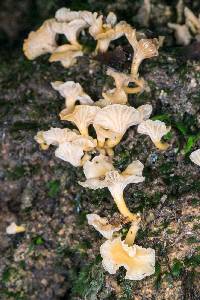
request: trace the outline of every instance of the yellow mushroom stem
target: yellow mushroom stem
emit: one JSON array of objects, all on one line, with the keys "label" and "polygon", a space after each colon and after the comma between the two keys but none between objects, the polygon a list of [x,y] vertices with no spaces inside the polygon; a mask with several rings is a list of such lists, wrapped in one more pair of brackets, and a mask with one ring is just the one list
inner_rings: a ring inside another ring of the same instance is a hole
[{"label": "yellow mushroom stem", "polygon": [[16,226],[16,233],[21,233],[26,231],[24,230],[26,230],[24,226]]},{"label": "yellow mushroom stem", "polygon": [[126,205],[125,201],[122,194],[122,196],[117,195],[119,196],[115,197],[114,196],[114,200],[120,212],[124,217],[129,219],[129,221],[136,221],[138,220],[138,216],[135,214],[131,213],[127,206]]},{"label": "yellow mushroom stem", "polygon": [[108,156],[113,157],[114,156],[114,152],[112,148],[107,148],[105,149]]},{"label": "yellow mushroom stem", "polygon": [[142,59],[136,59],[134,58],[132,62],[131,69],[131,75],[135,77],[138,77],[138,70],[140,65],[142,61]]},{"label": "yellow mushroom stem", "polygon": [[47,150],[49,147],[50,146],[45,143],[41,143],[40,146],[41,149],[43,150]]},{"label": "yellow mushroom stem", "polygon": [[129,94],[133,94],[140,93],[142,91],[142,87],[138,86],[138,87],[131,88],[129,87],[125,87],[123,88],[125,92],[125,93]]},{"label": "yellow mushroom stem", "polygon": [[125,239],[125,243],[130,246],[132,246],[134,243],[137,232],[139,228],[138,223],[139,225],[140,219],[139,217],[138,220],[136,222],[132,222],[131,227],[130,227]]},{"label": "yellow mushroom stem", "polygon": [[167,148],[169,147],[169,144],[167,143],[162,143],[161,141],[155,142],[154,140],[154,143],[157,149],[164,151],[168,149]]}]

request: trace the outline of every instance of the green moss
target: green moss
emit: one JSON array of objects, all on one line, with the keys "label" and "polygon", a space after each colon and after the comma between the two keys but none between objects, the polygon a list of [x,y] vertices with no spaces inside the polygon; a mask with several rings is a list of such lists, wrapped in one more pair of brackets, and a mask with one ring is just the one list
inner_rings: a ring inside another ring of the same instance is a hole
[{"label": "green moss", "polygon": [[158,205],[162,196],[162,194],[158,192],[154,193],[151,197],[145,193],[140,191],[136,191],[138,192],[135,192],[131,195],[130,200],[134,199],[131,202],[135,201],[134,202],[134,209],[136,212],[139,211],[143,211],[143,209],[154,208]]},{"label": "green moss", "polygon": [[175,259],[172,266],[171,271],[172,275],[176,277],[179,277],[180,276],[182,272],[184,267],[183,262],[179,261],[181,260]]},{"label": "green moss", "polygon": [[200,254],[195,254],[189,257],[186,257],[184,261],[185,265],[189,267],[193,267],[195,268],[199,266],[200,264]]},{"label": "green moss", "polygon": [[48,192],[48,196],[53,198],[57,196],[58,196],[58,195],[60,191],[60,181],[58,180],[52,180],[47,183]]},{"label": "green moss", "polygon": [[82,268],[79,273],[77,277],[74,278],[74,282],[72,290],[72,297],[78,296],[82,299],[92,300],[96,300],[99,299],[98,296],[99,291],[102,289],[104,282],[104,274],[102,268],[100,264],[96,262],[93,263]]}]

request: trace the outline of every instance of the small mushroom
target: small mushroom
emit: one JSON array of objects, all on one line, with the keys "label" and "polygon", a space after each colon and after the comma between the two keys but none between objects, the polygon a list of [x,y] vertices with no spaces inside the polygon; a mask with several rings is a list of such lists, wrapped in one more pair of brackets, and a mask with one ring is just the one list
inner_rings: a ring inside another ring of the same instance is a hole
[{"label": "small mushroom", "polygon": [[74,20],[75,19],[79,19],[80,17],[80,12],[78,11],[72,11],[68,8],[63,7],[61,8],[56,11],[55,18],[58,22],[69,22]]},{"label": "small mushroom", "polygon": [[103,17],[102,15],[98,16],[98,14],[96,12],[92,13],[87,11],[83,11],[81,14],[81,16],[86,22],[89,26],[89,32],[91,36],[95,39],[96,39],[97,34],[101,33],[103,29]]},{"label": "small mushroom", "polygon": [[108,49],[111,41],[113,41],[123,36],[124,35],[126,30],[129,25],[124,21],[122,21],[120,22],[114,26],[111,26],[111,24],[104,24],[103,28],[103,32],[100,33],[96,35],[97,44],[96,49],[95,51],[98,52],[98,51],[102,52],[106,52]]},{"label": "small mushroom", "polygon": [[34,138],[40,145],[43,150],[44,150],[48,149],[49,145],[53,145],[58,146],[58,145],[67,141],[69,142],[72,141],[77,138],[78,134],[73,131],[67,128],[62,129],[60,128],[53,128],[53,126],[50,130],[46,131],[39,131],[35,137]]},{"label": "small mushroom", "polygon": [[182,25],[172,23],[168,23],[168,27],[174,30],[175,32],[175,39],[176,37],[177,44],[187,46],[185,45],[189,45],[192,38],[192,37],[186,24]]},{"label": "small mushroom", "polygon": [[55,50],[57,46],[56,41],[56,33],[53,29],[53,25],[56,21],[54,19],[50,19],[45,21],[42,25],[37,31],[33,31],[29,33],[28,38],[24,40],[23,49],[25,56],[30,60],[32,60],[39,56],[47,53],[51,53]]},{"label": "small mushroom", "polygon": [[77,105],[74,110],[71,114],[64,115],[64,117],[61,113],[61,120],[66,120],[74,123],[78,128],[82,136],[88,136],[88,128],[90,124],[92,124],[97,113],[100,109],[100,108],[96,106],[82,105]]},{"label": "small mushroom", "polygon": [[132,60],[131,70],[131,74],[133,79],[136,78],[137,80],[138,76],[138,70],[141,63],[144,59],[151,58],[157,56],[158,56],[158,40],[154,38],[155,39],[143,39],[143,38],[138,41],[137,41],[135,29],[131,28],[126,32],[126,36],[134,51],[133,62]]},{"label": "small mushroom", "polygon": [[71,130],[67,129],[52,128],[45,132],[40,131],[36,136],[35,140],[41,145],[42,149],[47,149],[51,144],[57,146],[57,148],[55,152],[55,156],[61,159],[70,163],[74,166],[82,166],[89,157],[86,153],[85,156],[83,152],[93,150],[96,146],[96,141],[90,137],[84,137]]},{"label": "small mushroom", "polygon": [[101,245],[100,250],[101,255],[103,259],[102,264],[105,270],[111,274],[115,274],[122,265],[126,270],[126,274],[125,278],[131,280],[140,280],[148,276],[152,275],[155,271],[155,250],[151,248],[144,248],[135,244],[134,245],[134,241],[138,228],[137,222],[132,224],[128,234],[129,236],[129,243],[127,243],[127,237],[124,242],[120,237],[115,238],[111,240],[108,240]]},{"label": "small mushroom", "polygon": [[156,147],[160,150],[166,150],[169,146],[169,144],[161,142],[161,138],[170,131],[171,127],[166,127],[165,123],[158,120],[154,121],[150,120],[146,120],[139,124],[138,129],[137,128],[138,133],[149,135],[149,136]]},{"label": "small mushroom", "polygon": [[186,20],[186,24],[191,30],[194,34],[200,33],[200,19],[196,17],[192,11],[187,7],[185,7],[184,10],[184,12]]},{"label": "small mushroom", "polygon": [[[114,105],[109,105],[101,109],[96,115],[93,125],[96,131],[97,135],[98,144],[100,148],[105,146],[109,148],[112,148],[119,143],[127,129],[131,126],[138,124],[140,116],[139,112],[134,108],[123,105],[117,104],[112,104]],[[109,139],[105,142],[105,141],[106,139]]]},{"label": "small mushroom", "polygon": [[64,45],[57,47],[50,57],[49,60],[49,62],[57,62],[57,61],[61,62],[62,66],[66,68],[68,68],[74,65],[77,61],[77,57],[83,56],[83,52],[79,49],[78,51],[76,46],[68,44],[67,44],[65,45]]},{"label": "small mushroom", "polygon": [[199,166],[200,166],[200,149],[198,149],[194,151],[190,154],[190,157],[191,161]]},{"label": "small mushroom", "polygon": [[26,232],[24,231],[26,230],[24,226],[20,226],[16,225],[13,221],[6,229],[6,233],[9,235],[20,233]]},{"label": "small mushroom", "polygon": [[112,165],[112,160],[108,157],[104,155],[100,154],[101,155],[96,156],[91,160],[93,161],[87,161],[84,165],[84,173],[87,179],[98,178],[105,177],[105,174],[110,171],[114,170],[113,163]]},{"label": "small mushroom", "polygon": [[88,24],[82,19],[74,19],[68,23],[64,22],[57,22],[55,21],[52,25],[53,30],[58,34],[64,34],[70,44],[77,47],[77,50],[80,50],[82,47],[77,40],[80,33],[84,28],[88,27]]},{"label": "small mushroom", "polygon": [[[139,161],[133,161],[124,171],[120,173],[116,170],[110,169],[112,170],[107,170],[107,168],[101,168],[101,176],[98,176],[98,172],[95,171],[96,167],[92,160],[93,165],[88,162],[83,166],[83,170],[85,175],[87,179],[85,182],[79,182],[79,184],[86,188],[95,189],[103,188],[107,187],[109,190],[120,212],[124,217],[129,219],[130,221],[138,219],[138,216],[131,213],[127,207],[123,196],[123,192],[126,186],[131,183],[137,183],[142,182],[146,179],[142,176],[143,164]],[[87,170],[88,164],[90,167],[90,171],[93,166],[94,172],[88,172]],[[99,166],[97,166],[97,170],[99,170]]]},{"label": "small mushroom", "polygon": [[74,110],[76,102],[79,101],[81,105],[82,104],[86,104],[90,105],[94,103],[93,102],[91,98],[86,94],[80,84],[73,81],[62,82],[62,81],[51,82],[52,87],[56,90],[61,94],[61,96],[65,98],[65,103],[66,109],[63,110],[60,114],[60,116],[63,116],[70,113]]},{"label": "small mushroom", "polygon": [[96,214],[87,214],[87,216],[88,224],[91,225],[107,239],[112,239],[113,233],[118,231],[123,227],[120,225],[116,226],[112,225],[109,223],[107,218],[103,218]]}]

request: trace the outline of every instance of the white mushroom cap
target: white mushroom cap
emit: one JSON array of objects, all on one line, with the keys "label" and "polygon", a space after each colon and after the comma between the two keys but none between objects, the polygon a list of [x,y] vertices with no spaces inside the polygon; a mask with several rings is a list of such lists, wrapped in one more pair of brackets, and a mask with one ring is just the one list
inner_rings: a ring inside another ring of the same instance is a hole
[{"label": "white mushroom cap", "polygon": [[57,62],[57,61],[61,62],[62,66],[66,68],[68,68],[74,65],[77,61],[77,57],[83,56],[83,52],[81,50],[77,50],[77,47],[73,47],[75,46],[73,45],[66,44],[68,45],[64,45],[57,47],[50,57],[49,60],[49,62]]},{"label": "white mushroom cap", "polygon": [[93,161],[88,161],[84,164],[83,169],[85,175],[87,179],[98,178],[102,177],[103,175],[105,178],[106,173],[114,169],[112,162],[112,160],[108,157],[101,154],[97,156],[96,156],[91,160]]},{"label": "white mushroom cap", "polygon": [[100,108],[96,106],[82,105],[77,105],[72,113],[64,116],[61,116],[61,120],[66,120],[74,123],[78,128],[81,134],[85,136],[88,136],[88,128],[90,124],[92,124],[97,113],[100,109]]},{"label": "white mushroom cap", "polygon": [[101,255],[103,259],[102,263],[105,270],[111,274],[115,274],[118,269],[122,266],[127,270],[125,279],[136,280],[140,280],[148,276],[152,275],[155,271],[155,251],[150,248],[145,248],[135,245],[129,246],[122,241],[120,237],[119,237],[112,240],[108,240],[101,245],[100,250]]},{"label": "white mushroom cap", "polygon": [[59,128],[51,128],[50,130],[46,131],[41,131],[35,136],[35,140],[40,144],[44,143],[48,145],[52,145],[51,144],[56,146],[67,141],[69,142],[70,141],[74,140],[78,135],[73,131],[67,128],[63,129]]},{"label": "white mushroom cap", "polygon": [[95,39],[96,39],[97,34],[101,33],[103,30],[103,17],[102,15],[98,16],[99,15],[95,12],[93,13],[85,11],[81,13],[81,17],[89,24],[89,32],[91,36]]},{"label": "white mushroom cap", "polygon": [[26,230],[24,226],[17,226],[13,221],[6,229],[6,233],[10,235],[13,234],[15,234],[25,232],[25,230]]},{"label": "white mushroom cap", "polygon": [[183,25],[171,23],[168,23],[168,27],[174,30],[175,32],[175,39],[176,37],[177,44],[186,46],[186,45],[190,44],[192,37],[186,24]]},{"label": "white mushroom cap", "polygon": [[56,12],[55,17],[57,21],[62,22],[69,22],[75,19],[79,19],[80,17],[80,12],[78,11],[72,11],[68,8],[63,7],[59,9]]},{"label": "white mushroom cap", "polygon": [[191,161],[199,166],[200,166],[200,149],[193,151],[190,155],[190,157]]},{"label": "white mushroom cap", "polygon": [[148,104],[144,104],[146,105],[142,105],[137,108],[138,113],[139,111],[140,117],[139,123],[141,123],[141,122],[146,120],[149,119],[150,116],[152,112],[152,105]]},{"label": "white mushroom cap", "polygon": [[77,40],[78,37],[81,31],[82,30],[87,27],[88,27],[87,23],[82,19],[74,19],[74,20],[69,22],[69,23],[60,22],[56,22],[56,20],[52,25],[52,27],[55,33],[58,34],[64,34],[69,42],[70,43],[73,45],[75,45],[78,47],[80,47],[80,45]]},{"label": "white mushroom cap", "polygon": [[112,25],[110,26],[114,26],[117,22],[117,15],[116,17],[115,13],[111,12],[110,11],[106,18],[106,23]]},{"label": "white mushroom cap", "polygon": [[138,111],[132,107],[129,107],[124,105],[116,104],[112,104],[114,105],[109,105],[101,109],[96,115],[93,125],[96,131],[97,135],[97,140],[103,142],[107,138],[115,139],[116,135],[120,140],[126,131],[130,126],[138,124],[139,122],[140,115]]},{"label": "white mushroom cap", "polygon": [[170,127],[166,127],[165,123],[158,120],[153,121],[151,120],[146,120],[139,124],[138,129],[137,128],[138,133],[149,135],[152,141],[155,145],[160,142],[161,138],[170,131]]},{"label": "white mushroom cap", "polygon": [[84,154],[83,147],[80,146],[70,142],[65,142],[61,144],[58,147],[55,152],[55,156],[61,159],[70,163],[74,166],[77,167],[81,165],[81,158],[82,158]]},{"label": "white mushroom cap", "polygon": [[109,223],[107,218],[103,218],[96,214],[87,214],[87,216],[88,224],[91,225],[98,231],[107,239],[112,239],[113,233],[120,230],[121,229],[121,225],[116,226],[112,225]]},{"label": "white mushroom cap", "polygon": [[95,165],[95,161],[87,162],[84,166],[84,173],[87,179],[85,182],[79,182],[79,184],[85,187],[92,189],[104,188],[107,187],[111,193],[114,198],[122,197],[123,191],[128,184],[132,183],[136,183],[143,182],[145,178],[142,175],[142,171],[144,167],[140,161],[134,161],[121,173],[114,169],[110,163],[104,167],[100,168],[99,164],[101,163],[103,165],[101,161],[105,158],[100,155],[98,164]]},{"label": "white mushroom cap", "polygon": [[47,53],[51,53],[55,50],[57,46],[56,41],[56,34],[53,29],[52,27],[55,21],[54,19],[50,19],[45,21],[42,25],[37,31],[33,31],[29,33],[28,38],[24,40],[23,49],[25,55],[28,59],[32,60],[39,56]]},{"label": "white mushroom cap", "polygon": [[76,83],[73,81],[62,82],[62,81],[51,82],[52,87],[60,93],[65,99],[65,103],[67,110],[63,111],[62,116],[65,114],[71,113],[74,109],[76,102],[78,101],[82,104],[93,104],[93,102],[91,98],[83,91],[83,89],[79,83]]}]

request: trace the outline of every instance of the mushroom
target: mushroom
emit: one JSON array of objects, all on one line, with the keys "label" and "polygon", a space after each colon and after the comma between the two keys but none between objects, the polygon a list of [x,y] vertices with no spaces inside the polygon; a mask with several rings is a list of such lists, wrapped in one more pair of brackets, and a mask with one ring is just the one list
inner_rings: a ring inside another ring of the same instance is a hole
[{"label": "mushroom", "polygon": [[[98,145],[101,149],[103,147],[112,148],[118,144],[122,138],[127,129],[131,126],[139,124],[142,116],[140,111],[135,109],[135,108],[124,105],[116,104],[112,104],[114,105],[109,105],[103,108],[97,113],[93,123],[95,129],[97,134]],[[106,138],[108,140],[105,142]]]},{"label": "mushroom", "polygon": [[97,41],[96,52],[100,51],[101,52],[106,52],[108,49],[111,41],[113,41],[123,36],[124,35],[126,30],[130,25],[129,25],[124,21],[122,21],[120,22],[114,26],[113,26],[110,24],[104,24],[103,26],[103,30],[102,32],[97,34],[95,38]]},{"label": "mushroom", "polygon": [[130,29],[126,31],[126,36],[134,51],[134,54],[131,67],[131,73],[133,80],[138,78],[138,70],[141,63],[144,59],[151,58],[157,56],[158,56],[158,40],[154,38],[155,39],[145,39],[143,38],[138,41],[137,41],[135,29],[131,28],[128,28]]},{"label": "mushroom", "polygon": [[177,44],[186,46],[186,45],[190,44],[190,42],[192,38],[192,37],[186,24],[182,25],[172,23],[168,23],[168,27],[174,30],[175,32],[175,36],[177,43]]},{"label": "mushroom", "polygon": [[82,104],[93,104],[93,102],[89,95],[86,94],[80,84],[73,81],[61,82],[63,81],[56,81],[51,83],[52,87],[56,90],[61,94],[61,96],[65,98],[65,103],[66,109],[63,110],[59,115],[63,117],[66,114],[73,112],[76,102],[78,101]]},{"label": "mushroom", "polygon": [[[151,248],[144,248],[135,244],[134,243],[135,238],[138,228],[137,222],[134,222],[131,227],[128,234],[129,235],[128,244],[127,242],[127,237],[124,242],[121,238],[122,237],[118,237],[111,240],[108,240],[101,245],[100,250],[101,255],[103,259],[102,264],[105,270],[111,274],[115,274],[122,265],[126,270],[126,274],[125,278],[131,280],[140,280],[148,276],[152,275],[155,271],[155,250]],[[130,235],[130,230],[132,232]]]},{"label": "mushroom", "polygon": [[191,30],[194,34],[199,33],[200,33],[200,19],[196,17],[192,11],[187,7],[185,7],[184,10],[184,12],[186,20],[186,24]]},{"label": "mushroom", "polygon": [[77,40],[80,33],[84,28],[88,27],[88,24],[82,19],[74,19],[68,23],[62,22],[57,22],[55,21],[52,25],[53,30],[58,34],[64,34],[70,44],[77,47],[77,50],[80,50],[82,47]]},{"label": "mushroom", "polygon": [[199,166],[200,166],[200,149],[198,149],[194,151],[190,154],[190,157],[191,161]]},{"label": "mushroom", "polygon": [[[137,215],[131,213],[127,207],[123,196],[123,192],[126,186],[131,183],[137,183],[142,182],[146,179],[142,175],[143,168],[143,164],[139,161],[133,161],[124,171],[120,173],[111,166],[101,168],[99,173],[99,165],[96,166],[95,162],[92,159],[92,162],[86,162],[83,167],[83,170],[87,180],[84,182],[78,182],[81,186],[92,189],[99,189],[107,187],[109,190],[120,212],[124,217],[129,219],[130,221],[138,219]],[[88,172],[88,167],[89,165],[90,172]],[[103,157],[102,155],[101,159],[102,161]],[[97,167],[97,172],[96,170]]]},{"label": "mushroom", "polygon": [[165,123],[158,120],[154,121],[150,120],[145,120],[139,124],[138,129],[137,128],[138,133],[149,135],[149,136],[156,147],[160,150],[166,150],[169,146],[169,144],[161,142],[161,138],[170,131],[171,127],[166,127]]},{"label": "mushroom", "polygon": [[107,218],[103,218],[96,214],[87,214],[87,216],[88,224],[91,225],[98,231],[107,239],[112,239],[113,233],[120,230],[123,227],[120,225],[116,226],[112,225],[109,223]]},{"label": "mushroom", "polygon": [[50,130],[46,131],[41,131],[36,135],[35,140],[41,145],[42,149],[47,149],[51,144],[57,146],[57,148],[55,152],[55,156],[61,159],[70,163],[74,166],[80,166],[86,162],[90,157],[86,153],[85,156],[83,152],[93,150],[96,146],[96,141],[90,137],[83,137],[75,132],[68,129],[51,128]]},{"label": "mushroom", "polygon": [[67,44],[57,47],[50,57],[49,60],[49,62],[57,62],[57,61],[61,62],[62,66],[66,68],[68,68],[74,65],[77,61],[77,57],[83,56],[83,52],[79,49],[77,51],[77,47],[73,45]]},{"label": "mushroom", "polygon": [[20,226],[16,225],[13,221],[6,229],[6,233],[10,235],[20,233],[26,232],[24,231],[26,230],[24,226]]},{"label": "mushroom", "polygon": [[76,105],[74,111],[70,114],[64,115],[64,117],[61,113],[61,120],[66,120],[74,123],[78,128],[82,136],[88,136],[88,128],[90,124],[92,124],[97,113],[100,109],[100,108],[96,106],[82,105]]},{"label": "mushroom", "polygon": [[39,56],[47,53],[51,53],[55,50],[57,46],[56,41],[56,33],[53,29],[53,25],[56,21],[54,19],[50,19],[45,21],[42,25],[37,31],[33,31],[29,33],[28,38],[24,40],[23,49],[25,56],[30,60],[32,60]]}]

